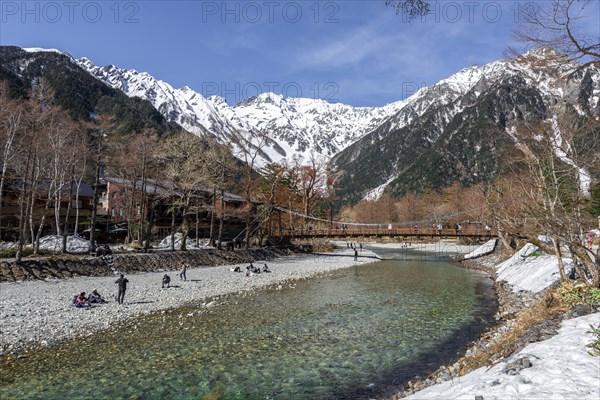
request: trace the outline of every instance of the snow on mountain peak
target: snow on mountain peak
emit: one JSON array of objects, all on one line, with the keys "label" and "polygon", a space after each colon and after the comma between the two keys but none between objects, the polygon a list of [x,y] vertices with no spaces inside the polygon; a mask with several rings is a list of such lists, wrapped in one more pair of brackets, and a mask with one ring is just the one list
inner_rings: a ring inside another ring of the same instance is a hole
[{"label": "snow on mountain peak", "polygon": [[217,96],[205,97],[188,86],[175,89],[169,84],[155,78],[149,74],[112,66],[98,67],[85,57],[77,61],[82,67],[109,85],[124,91],[127,95],[148,99],[168,120],[176,122],[190,132],[201,135],[208,134],[225,143],[250,143],[263,146],[264,136],[268,136],[268,145],[264,146],[259,157],[261,163],[280,162],[295,156],[308,160],[311,154],[331,157],[378,127],[387,119],[389,130],[399,129],[417,119],[430,109],[442,105],[449,105],[447,119],[461,110],[462,98],[466,95],[477,97],[502,77],[516,76],[537,83],[547,96],[562,96],[561,90],[552,86],[554,80],[546,69],[537,67],[541,63],[534,60],[547,53],[549,49],[536,49],[515,60],[500,60],[481,66],[472,65],[429,87],[422,88],[409,98],[380,107],[354,107],[340,103],[332,103],[319,99],[285,97],[280,94],[266,92],[247,99],[233,106],[228,105],[224,98]]},{"label": "snow on mountain peak", "polygon": [[23,50],[29,53],[46,52],[53,52],[61,54],[70,56],[69,54],[61,51],[57,49],[51,48],[23,48]]},{"label": "snow on mountain peak", "polygon": [[[122,90],[128,95],[149,100],[168,120],[176,122],[190,132],[201,135],[209,134],[225,143],[233,143],[235,147],[247,142],[265,146],[260,150],[259,163],[280,162],[296,157],[306,160],[313,154],[331,157],[376,127],[400,108],[404,102],[393,103],[382,108],[354,107],[342,104],[333,104],[320,99],[286,98],[279,94],[266,92],[245,100],[232,107],[221,96],[206,97],[187,86],[178,89],[145,73],[117,68],[111,65],[103,67],[96,66],[85,57],[76,62],[90,73],[110,86]],[[261,138],[265,135],[269,137],[267,146]]]}]

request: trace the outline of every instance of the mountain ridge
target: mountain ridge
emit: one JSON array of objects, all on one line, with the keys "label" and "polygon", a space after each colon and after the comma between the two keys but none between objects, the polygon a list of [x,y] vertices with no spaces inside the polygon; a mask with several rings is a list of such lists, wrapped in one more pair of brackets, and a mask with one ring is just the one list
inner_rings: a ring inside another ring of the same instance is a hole
[{"label": "mountain ridge", "polygon": [[[380,107],[357,107],[315,99],[285,97],[272,93],[261,93],[231,106],[220,96],[205,97],[186,86],[177,89],[145,72],[121,69],[113,65],[97,66],[87,58],[71,59],[85,71],[111,88],[132,97],[148,101],[166,120],[179,125],[196,135],[209,135],[224,143],[231,143],[239,158],[244,159],[243,152],[257,152],[259,167],[271,162],[305,163],[317,158],[336,174],[339,185],[337,195],[339,200],[354,202],[364,199],[376,199],[386,191],[396,195],[428,188],[438,189],[459,181],[465,184],[473,184],[502,173],[501,150],[511,154],[518,139],[511,130],[517,122],[527,120],[543,121],[559,113],[570,112],[582,116],[600,115],[600,69],[594,65],[581,66],[578,62],[561,60],[559,54],[550,49],[535,49],[514,60],[499,60],[480,66],[469,66],[429,87],[422,88],[408,98]],[[557,149],[563,161],[570,163],[568,151]],[[578,167],[582,177],[589,175],[585,169]],[[46,51],[63,53],[54,49]]]},{"label": "mountain ridge", "polygon": [[[292,162],[296,158],[306,161],[315,156],[328,159],[352,142],[378,126],[384,119],[392,115],[405,104],[401,101],[381,107],[355,107],[339,103],[332,104],[322,99],[288,98],[272,93],[264,93],[251,97],[231,107],[221,96],[206,97],[186,86],[178,89],[146,73],[118,68],[112,65],[102,67],[94,65],[88,58],[81,58],[76,61],[92,75],[114,88],[118,88],[128,95],[149,100],[168,120],[176,122],[192,133],[199,134],[208,134],[220,141],[232,143],[238,147],[235,151],[241,153],[244,142],[260,147],[261,164],[272,162]],[[264,135],[268,136],[266,145],[262,145]]]},{"label": "mountain ridge", "polygon": [[[543,121],[571,106],[580,115],[596,115],[600,113],[600,72],[597,66],[589,66],[580,71],[576,63],[549,65],[555,57],[544,54],[547,50],[537,50],[526,54],[516,60],[499,60],[480,67],[467,68],[429,88],[422,89],[413,96],[415,101],[392,117],[379,127],[333,157],[331,163],[340,175],[339,197],[355,202],[361,199],[375,199],[387,190],[396,195],[425,188],[439,189],[457,181],[468,184],[488,179],[503,172],[498,148],[513,152],[517,139],[509,133],[512,125],[527,118]],[[428,97],[438,98],[438,102],[427,101]],[[461,76],[469,78],[464,80],[454,79]],[[343,188],[353,188],[351,192]],[[420,112],[419,119],[414,118]]]}]

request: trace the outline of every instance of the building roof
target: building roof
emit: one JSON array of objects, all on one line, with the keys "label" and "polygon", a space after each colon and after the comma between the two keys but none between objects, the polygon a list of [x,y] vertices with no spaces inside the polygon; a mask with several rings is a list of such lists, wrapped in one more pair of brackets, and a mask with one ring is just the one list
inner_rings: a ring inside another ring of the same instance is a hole
[{"label": "building roof", "polygon": [[[155,195],[163,194],[176,187],[174,183],[166,181],[157,181],[152,179],[148,179],[146,185],[146,194]],[[104,177],[103,179],[108,183],[112,182],[117,184],[132,187],[132,181],[127,179],[112,177]],[[244,202],[246,201],[244,197],[228,192],[224,192],[224,201],[229,202]],[[198,192],[206,193],[210,198],[214,190],[205,188],[197,188]],[[136,190],[142,190],[142,184],[141,180],[136,180],[135,185]]]},{"label": "building roof", "polygon": [[[69,183],[64,183],[59,190],[61,197],[67,197],[71,192],[74,196],[78,194],[80,198],[84,197],[88,197],[90,198],[94,196],[94,190],[89,184],[85,182],[81,182],[78,189],[77,182],[73,181],[70,186]],[[49,189],[52,182],[51,180],[44,180],[37,184],[34,189],[38,194],[42,194],[47,193]],[[9,187],[15,191],[20,191],[20,184],[13,184]]]}]

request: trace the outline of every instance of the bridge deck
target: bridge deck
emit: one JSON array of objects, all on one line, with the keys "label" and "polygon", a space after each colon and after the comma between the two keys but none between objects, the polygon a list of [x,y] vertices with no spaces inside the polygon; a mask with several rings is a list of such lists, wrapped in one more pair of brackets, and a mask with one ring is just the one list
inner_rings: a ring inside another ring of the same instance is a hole
[{"label": "bridge deck", "polygon": [[488,231],[481,229],[463,229],[459,231],[450,229],[418,228],[420,229],[408,228],[389,229],[383,228],[368,228],[366,229],[323,229],[301,230],[285,230],[280,233],[275,232],[273,236],[280,237],[311,238],[324,238],[328,237],[332,238],[365,237],[409,237],[420,238],[418,237],[431,238],[465,237],[474,238],[490,238],[498,236],[495,230]]}]

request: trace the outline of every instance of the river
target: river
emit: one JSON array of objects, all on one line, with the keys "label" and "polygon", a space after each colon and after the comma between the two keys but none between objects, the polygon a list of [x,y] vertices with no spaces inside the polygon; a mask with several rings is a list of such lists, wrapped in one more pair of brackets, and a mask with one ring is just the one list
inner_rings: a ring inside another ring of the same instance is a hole
[{"label": "river", "polygon": [[[460,268],[448,261],[420,256],[415,259],[404,255],[398,259],[391,259],[336,271],[325,276],[298,282],[282,289],[272,288],[241,295],[226,296],[218,308],[187,307],[133,319],[113,330],[63,342],[51,348],[40,349],[1,374],[0,398],[61,399],[290,399],[360,399],[389,396],[416,374],[423,376],[452,360],[491,323],[496,306],[491,280],[480,273]],[[396,257],[393,252],[378,249],[383,257]]]}]

